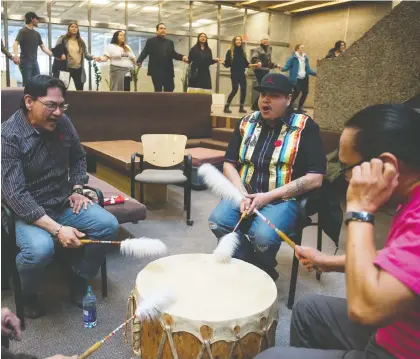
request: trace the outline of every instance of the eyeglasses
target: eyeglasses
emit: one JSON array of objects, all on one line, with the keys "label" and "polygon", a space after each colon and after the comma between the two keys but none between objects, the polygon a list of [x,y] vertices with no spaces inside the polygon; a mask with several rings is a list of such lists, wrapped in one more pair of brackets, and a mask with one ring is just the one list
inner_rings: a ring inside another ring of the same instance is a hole
[{"label": "eyeglasses", "polygon": [[45,106],[47,110],[52,112],[56,110],[58,108],[63,112],[67,110],[69,106],[69,104],[65,103],[58,104],[56,103],[47,103],[47,104],[43,102],[38,99],[36,99],[36,100]]}]

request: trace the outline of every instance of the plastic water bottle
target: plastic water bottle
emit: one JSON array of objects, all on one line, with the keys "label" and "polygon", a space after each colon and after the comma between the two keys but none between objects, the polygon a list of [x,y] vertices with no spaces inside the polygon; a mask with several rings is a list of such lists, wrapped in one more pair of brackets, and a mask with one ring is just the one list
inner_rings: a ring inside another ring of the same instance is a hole
[{"label": "plastic water bottle", "polygon": [[83,299],[83,307],[84,327],[87,328],[92,328],[96,327],[97,321],[96,301],[96,297],[93,291],[92,290],[91,286],[88,286],[86,294],[84,298]]}]

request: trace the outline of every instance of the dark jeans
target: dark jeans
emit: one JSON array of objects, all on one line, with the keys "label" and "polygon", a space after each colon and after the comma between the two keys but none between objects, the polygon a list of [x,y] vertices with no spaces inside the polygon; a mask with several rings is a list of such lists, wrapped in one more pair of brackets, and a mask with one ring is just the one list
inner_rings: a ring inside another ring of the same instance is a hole
[{"label": "dark jeans", "polygon": [[22,81],[24,87],[30,79],[40,74],[39,66],[37,60],[36,62],[20,64],[19,66],[22,76]]},{"label": "dark jeans", "polygon": [[297,79],[297,82],[295,86],[294,86],[291,103],[293,107],[293,105],[295,101],[298,97],[301,92],[301,95],[298,108],[300,109],[303,108],[304,102],[305,102],[308,95],[309,89],[309,78],[308,76],[303,79]]},{"label": "dark jeans", "polygon": [[228,97],[227,104],[229,104],[230,105],[232,101],[238,90],[239,85],[241,89],[240,92],[240,104],[243,105],[245,101],[246,93],[246,89],[247,83],[245,73],[239,74],[235,74],[231,73],[231,76],[232,90]]},{"label": "dark jeans", "polygon": [[376,328],[362,325],[351,321],[347,314],[347,299],[318,295],[310,295],[297,302],[293,308],[290,332],[290,347],[283,348],[279,347],[271,348],[258,355],[255,359],[296,359],[300,358],[323,359],[397,359],[392,355],[375,343],[373,338]]},{"label": "dark jeans", "polygon": [[[255,74],[258,85],[260,85],[263,77],[270,72],[266,71],[255,71],[254,74]],[[258,100],[259,100],[259,96],[258,95],[255,101],[252,106],[252,110],[255,111],[259,111]]]},{"label": "dark jeans", "polygon": [[173,79],[172,75],[167,75],[164,74],[160,75],[156,75],[152,76],[153,86],[154,84],[154,91],[157,92],[173,92],[175,86],[174,81],[174,77]]},{"label": "dark jeans", "polygon": [[83,84],[82,79],[83,68],[82,67],[74,69],[72,68],[67,69],[69,70],[70,76],[73,80],[76,88],[76,90],[82,91],[84,86],[84,82]]}]

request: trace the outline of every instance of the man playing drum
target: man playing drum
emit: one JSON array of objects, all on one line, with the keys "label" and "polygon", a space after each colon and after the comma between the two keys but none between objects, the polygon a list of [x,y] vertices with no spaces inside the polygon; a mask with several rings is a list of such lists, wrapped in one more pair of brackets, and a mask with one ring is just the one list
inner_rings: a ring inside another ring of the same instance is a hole
[{"label": "man playing drum", "polygon": [[275,280],[279,277],[275,268],[277,264],[275,257],[281,243],[277,234],[259,218],[252,215],[254,209],[260,210],[275,226],[293,239],[298,212],[297,197],[321,186],[326,166],[326,160],[319,132],[319,126],[307,115],[288,112],[291,100],[292,86],[287,77],[281,74],[267,74],[255,89],[260,92],[259,105],[260,110],[248,115],[238,122],[225,155],[224,175],[246,196],[238,208],[230,202],[222,200],[209,217],[209,226],[218,239],[232,231],[240,218],[242,212],[247,211],[250,216],[238,227],[241,243],[233,257],[252,263],[267,272]]}]

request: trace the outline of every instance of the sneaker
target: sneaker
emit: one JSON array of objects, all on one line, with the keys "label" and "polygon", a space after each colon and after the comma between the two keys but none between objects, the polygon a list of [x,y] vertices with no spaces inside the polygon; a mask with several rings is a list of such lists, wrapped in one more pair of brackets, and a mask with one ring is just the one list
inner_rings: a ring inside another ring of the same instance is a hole
[{"label": "sneaker", "polygon": [[23,296],[24,314],[25,317],[32,319],[36,319],[46,314],[45,308],[42,306],[40,302],[37,294],[35,294],[31,295]]},{"label": "sneaker", "polygon": [[80,308],[83,308],[83,299],[86,293],[87,287],[87,281],[85,278],[81,277],[75,273],[71,269],[69,276],[69,287],[70,297],[73,304]]}]

